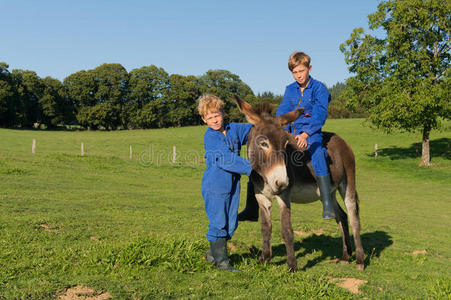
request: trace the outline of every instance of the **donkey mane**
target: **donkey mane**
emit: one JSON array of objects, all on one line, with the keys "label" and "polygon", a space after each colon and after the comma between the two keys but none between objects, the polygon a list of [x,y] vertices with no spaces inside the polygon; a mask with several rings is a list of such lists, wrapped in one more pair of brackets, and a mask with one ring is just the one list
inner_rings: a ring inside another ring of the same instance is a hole
[{"label": "donkey mane", "polygon": [[273,116],[273,106],[270,104],[266,102],[263,102],[254,107],[253,108],[255,113],[256,113],[262,116]]}]

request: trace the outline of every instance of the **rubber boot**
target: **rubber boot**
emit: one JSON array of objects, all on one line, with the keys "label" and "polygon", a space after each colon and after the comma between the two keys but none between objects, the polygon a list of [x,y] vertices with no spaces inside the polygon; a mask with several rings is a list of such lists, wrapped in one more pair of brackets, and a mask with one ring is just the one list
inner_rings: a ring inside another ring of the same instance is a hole
[{"label": "rubber boot", "polygon": [[214,259],[215,266],[219,269],[221,270],[234,271],[240,271],[238,270],[233,268],[229,263],[227,252],[227,241],[225,238],[215,241],[211,241],[210,243],[210,247],[212,255]]},{"label": "rubber boot", "polygon": [[320,191],[320,195],[323,205],[323,211],[322,218],[325,219],[333,219],[335,218],[335,214],[334,209],[332,202],[330,190],[331,183],[330,182],[330,176],[328,173],[327,175],[321,176],[317,176],[317,181]]},{"label": "rubber boot", "polygon": [[206,253],[204,254],[204,258],[207,262],[212,263],[214,263],[214,258],[212,254],[211,249],[208,249]]},{"label": "rubber boot", "polygon": [[259,208],[258,203],[255,197],[254,187],[251,181],[249,181],[247,187],[246,207],[243,211],[238,214],[238,221],[245,221],[256,222],[258,221],[259,213]]}]

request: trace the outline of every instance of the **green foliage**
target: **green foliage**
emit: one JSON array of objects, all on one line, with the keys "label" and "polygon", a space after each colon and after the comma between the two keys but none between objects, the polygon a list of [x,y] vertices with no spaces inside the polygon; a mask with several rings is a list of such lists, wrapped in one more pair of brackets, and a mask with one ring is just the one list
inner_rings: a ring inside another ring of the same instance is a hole
[{"label": "green foliage", "polygon": [[450,58],[451,2],[440,0],[387,0],[380,3],[376,12],[369,15],[369,25],[371,30],[380,29],[386,32],[381,38],[364,33],[362,28],[358,28],[353,31],[350,38],[340,47],[350,71],[357,74],[346,81],[347,86],[341,97],[349,100],[348,105],[354,109],[358,108],[368,113],[370,122],[377,127],[389,131],[395,128],[410,131],[421,130],[428,135],[431,129],[439,128],[440,118],[449,119],[451,110],[450,101],[450,74],[449,64]]},{"label": "green foliage", "polygon": [[66,77],[62,83],[55,79],[49,77],[41,79],[33,71],[14,70],[10,74],[7,63],[0,63],[0,127],[30,127],[42,124],[49,128],[78,124],[84,128],[113,130],[119,128],[125,129],[150,128],[160,128],[176,126],[197,125],[202,123],[197,111],[197,100],[202,93],[214,93],[226,101],[225,110],[229,121],[245,121],[232,99],[232,94],[237,94],[251,103],[255,103],[255,97],[251,89],[237,75],[225,70],[211,70],[199,77],[174,74],[170,75],[162,68],[152,65],[134,69],[129,74],[121,64],[103,64],[92,70],[81,70]]},{"label": "green foliage", "polygon": [[271,92],[265,92],[261,93],[260,95],[260,93],[256,96],[254,101],[252,101],[248,102],[254,105],[265,102],[271,104],[273,108],[274,113],[275,112],[282,101],[283,97],[282,95],[275,95]]},{"label": "green foliage", "polygon": [[167,115],[167,126],[180,126],[201,124],[201,119],[197,111],[197,100],[201,94],[199,79],[194,76],[185,76],[174,74],[169,77],[169,87],[166,89],[164,97],[166,100],[168,112]]},{"label": "green foliage", "polygon": [[15,122],[15,107],[14,109],[15,103],[15,91],[13,87],[12,76],[8,70],[9,66],[6,63],[0,62],[0,126],[7,127],[12,126]]},{"label": "green foliage", "polygon": [[165,117],[167,113],[167,109],[163,95],[169,84],[168,73],[161,68],[152,65],[130,71],[129,92],[130,90],[129,101],[126,106],[129,110],[130,117],[129,120],[129,128],[158,128],[165,127]]},{"label": "green foliage", "polygon": [[237,107],[235,102],[232,97],[233,94],[237,94],[243,99],[252,103],[255,97],[252,91],[248,85],[241,81],[238,75],[233,74],[226,70],[210,70],[199,78],[200,82],[201,90],[204,93],[211,93],[222,99],[225,103],[224,108],[226,117],[230,121],[241,122],[245,122],[245,118]]},{"label": "green foliage", "polygon": [[56,127],[59,125],[64,124],[68,121],[74,119],[72,106],[69,102],[66,96],[64,87],[62,83],[58,80],[50,77],[46,77],[41,80],[44,86],[43,96],[39,100],[39,104],[42,110],[42,116],[41,123],[45,124],[49,128]]},{"label": "green foliage", "polygon": [[16,92],[15,102],[14,106],[15,112],[13,110],[15,122],[19,127],[32,127],[35,123],[39,123],[42,117],[42,111],[39,106],[39,100],[43,95],[44,87],[40,79],[34,71],[16,69],[11,71],[11,75],[13,88]]},{"label": "green foliage", "polygon": [[328,118],[352,118],[365,117],[368,116],[359,109],[353,111],[349,110],[346,106],[347,99],[341,97],[342,93],[346,90],[346,84],[338,82],[330,88],[328,89],[331,95],[331,102],[329,103]]}]

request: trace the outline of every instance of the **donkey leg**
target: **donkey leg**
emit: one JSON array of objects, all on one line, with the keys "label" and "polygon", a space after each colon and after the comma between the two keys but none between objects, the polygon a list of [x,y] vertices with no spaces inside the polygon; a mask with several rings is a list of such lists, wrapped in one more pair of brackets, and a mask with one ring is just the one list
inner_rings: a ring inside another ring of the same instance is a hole
[{"label": "donkey leg", "polygon": [[335,213],[335,218],[342,235],[342,239],[343,251],[342,257],[339,262],[348,262],[352,253],[352,250],[350,240],[348,225],[348,220],[347,215],[343,210],[336,199],[336,192],[335,192],[331,194],[333,203],[334,207]]},{"label": "donkey leg", "polygon": [[360,231],[360,222],[358,201],[358,197],[357,193],[354,189],[350,189],[349,184],[346,190],[345,201],[346,207],[349,215],[351,228],[352,230],[355,245],[356,249],[356,267],[359,271],[364,269],[364,253],[361,240]]},{"label": "donkey leg", "polygon": [[291,220],[291,211],[289,198],[285,194],[284,198],[277,196],[278,203],[280,207],[281,225],[281,233],[286,247],[287,259],[287,264],[290,271],[295,272],[297,269],[297,262],[294,250],[294,237]]},{"label": "donkey leg", "polygon": [[256,194],[256,198],[259,204],[261,220],[261,227],[263,243],[262,246],[262,255],[259,263],[265,263],[271,260],[272,256],[271,240],[272,226],[271,217],[272,201],[265,196],[261,194]]}]

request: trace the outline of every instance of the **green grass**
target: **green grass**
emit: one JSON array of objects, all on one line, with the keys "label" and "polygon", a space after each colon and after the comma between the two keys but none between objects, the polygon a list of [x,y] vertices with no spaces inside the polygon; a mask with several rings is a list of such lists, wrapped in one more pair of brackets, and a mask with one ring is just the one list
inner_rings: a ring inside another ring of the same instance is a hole
[{"label": "green grass", "polygon": [[[280,221],[277,203],[273,210],[273,261],[263,266],[258,264],[261,246],[260,224],[241,222],[232,240],[231,261],[242,273],[218,272],[201,258],[208,246],[205,236],[208,224],[200,191],[203,169],[203,134],[206,127],[190,127],[166,129],[107,132],[78,132],[11,130],[0,129],[0,299],[54,299],[69,287],[80,285],[89,286],[98,292],[107,291],[116,299],[186,298],[292,299],[343,298],[451,299],[451,173],[450,128],[431,134],[432,167],[419,167],[416,150],[420,135],[400,133],[388,135],[363,127],[362,120],[327,120],[326,129],[340,134],[353,147],[357,161],[357,187],[360,199],[362,230],[366,268],[364,272],[355,271],[355,260],[348,265],[335,264],[330,261],[341,256],[341,238],[335,223],[321,220],[321,203],[293,206],[292,222],[295,231],[324,230],[322,235],[295,236],[295,249],[300,270],[295,274],[287,272],[285,250],[280,233]],[[329,278],[353,277],[367,281],[356,295],[334,284]],[[172,148],[177,146],[177,162],[172,164]],[[37,140],[36,154],[31,154],[32,138]],[[80,157],[80,145],[83,141],[86,155]],[[376,142],[379,147],[379,156],[375,158],[373,153]],[[129,159],[130,144],[133,148],[133,159]],[[422,250],[422,254],[413,255],[414,251]],[[243,187],[248,179],[243,176]]]}]

